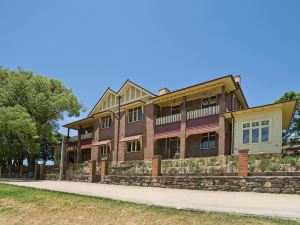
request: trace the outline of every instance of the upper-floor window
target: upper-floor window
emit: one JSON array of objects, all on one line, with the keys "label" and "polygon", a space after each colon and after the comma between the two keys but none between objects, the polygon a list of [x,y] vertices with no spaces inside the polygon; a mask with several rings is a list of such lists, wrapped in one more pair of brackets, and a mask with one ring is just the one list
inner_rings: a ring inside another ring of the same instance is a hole
[{"label": "upper-floor window", "polygon": [[200,149],[207,149],[216,148],[216,132],[208,132],[210,133],[205,133],[201,135]]},{"label": "upper-floor window", "polygon": [[105,129],[111,127],[112,125],[112,119],[111,115],[106,116],[102,117],[101,116],[100,122],[101,120],[100,125],[101,123],[101,129]]},{"label": "upper-floor window", "polygon": [[127,152],[139,152],[141,149],[141,142],[138,140],[134,140],[136,141],[131,141],[127,142]]},{"label": "upper-floor window", "polygon": [[206,108],[216,106],[217,104],[217,100],[216,96],[212,96],[207,98],[202,99],[202,108]]},{"label": "upper-floor window", "polygon": [[142,116],[143,112],[142,111],[142,107],[140,106],[141,107],[136,107],[128,110],[128,122],[134,122],[142,120]]},{"label": "upper-floor window", "polygon": [[178,114],[180,113],[180,105],[175,105],[177,106],[171,106],[171,115]]},{"label": "upper-floor window", "polygon": [[100,148],[100,155],[108,155],[110,151],[110,146],[108,145],[101,145]]},{"label": "upper-floor window", "polygon": [[266,119],[263,120],[246,122],[242,124],[242,130],[243,138],[242,142],[243,144],[256,143],[261,143],[268,142],[270,139],[270,120]]}]

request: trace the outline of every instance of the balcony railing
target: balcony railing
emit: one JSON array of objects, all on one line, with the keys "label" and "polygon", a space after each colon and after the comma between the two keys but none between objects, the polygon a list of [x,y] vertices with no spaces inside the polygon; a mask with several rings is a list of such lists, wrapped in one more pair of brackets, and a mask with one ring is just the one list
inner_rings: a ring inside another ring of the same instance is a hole
[{"label": "balcony railing", "polygon": [[181,114],[173,114],[175,115],[171,115],[163,117],[156,118],[156,125],[161,125],[171,123],[177,122],[181,121]]},{"label": "balcony railing", "polygon": [[[82,134],[81,137],[81,139],[87,139],[92,138],[93,134],[91,133],[85,133],[87,134]],[[70,137],[69,140],[70,142],[74,142],[78,141],[78,136],[72,136],[74,137]]]},{"label": "balcony railing", "polygon": [[219,105],[215,106],[214,106],[206,108],[195,110],[187,112],[187,118],[188,120],[193,119],[194,119],[207,116],[219,114]]},{"label": "balcony railing", "polygon": [[93,134],[92,136],[92,133],[85,133],[87,134],[82,134],[81,137],[81,139],[87,139],[92,138]]}]

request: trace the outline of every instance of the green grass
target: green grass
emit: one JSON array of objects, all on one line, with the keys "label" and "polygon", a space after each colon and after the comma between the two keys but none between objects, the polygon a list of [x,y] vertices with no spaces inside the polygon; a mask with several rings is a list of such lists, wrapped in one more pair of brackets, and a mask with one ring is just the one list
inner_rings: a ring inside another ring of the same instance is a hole
[{"label": "green grass", "polygon": [[8,185],[4,184],[0,184],[0,224],[10,221],[10,224],[28,224],[32,225],[37,224],[123,224],[121,225],[130,224],[185,224],[183,225],[191,224],[216,225],[220,224],[224,225],[228,224],[232,225],[239,224],[280,224],[287,225],[300,224],[295,221],[272,218],[245,216],[217,213],[196,212],[131,203],[99,198],[83,196],[58,192],[47,191]]}]

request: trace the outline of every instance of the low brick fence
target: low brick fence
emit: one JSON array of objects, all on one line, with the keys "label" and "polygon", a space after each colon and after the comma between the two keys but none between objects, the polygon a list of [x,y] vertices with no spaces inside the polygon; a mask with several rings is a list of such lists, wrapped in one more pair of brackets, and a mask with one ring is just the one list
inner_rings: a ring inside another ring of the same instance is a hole
[{"label": "low brick fence", "polygon": [[104,178],[103,183],[109,184],[134,186],[153,187],[199,190],[218,191],[241,192],[275,193],[296,194],[300,194],[300,177],[242,177],[234,176],[236,177],[218,176],[207,177],[191,176],[160,176],[156,177],[144,176],[123,176],[109,175]]}]

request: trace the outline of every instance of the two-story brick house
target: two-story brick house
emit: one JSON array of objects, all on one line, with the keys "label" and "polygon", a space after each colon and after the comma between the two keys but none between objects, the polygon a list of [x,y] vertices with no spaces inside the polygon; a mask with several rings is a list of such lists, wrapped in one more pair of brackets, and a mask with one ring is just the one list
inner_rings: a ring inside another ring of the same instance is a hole
[{"label": "two-story brick house", "polygon": [[128,80],[124,84],[117,93],[108,88],[92,110],[87,118],[65,125],[68,130],[73,129],[78,131],[78,136],[69,138],[66,148],[67,152],[67,161],[72,162],[81,162],[91,159],[99,161],[101,157],[106,157],[112,161],[124,161],[150,159],[155,155],[161,155],[165,159],[177,157],[184,158],[235,154],[240,148],[248,148],[255,153],[262,152],[281,152],[281,137],[282,129],[288,128],[295,108],[295,101],[252,108],[249,107],[241,88],[239,76],[235,77],[231,75],[170,92],[167,88],[160,89],[158,96]]}]

